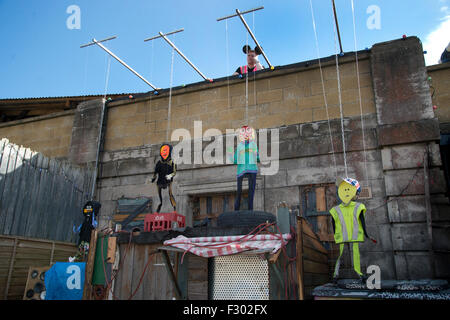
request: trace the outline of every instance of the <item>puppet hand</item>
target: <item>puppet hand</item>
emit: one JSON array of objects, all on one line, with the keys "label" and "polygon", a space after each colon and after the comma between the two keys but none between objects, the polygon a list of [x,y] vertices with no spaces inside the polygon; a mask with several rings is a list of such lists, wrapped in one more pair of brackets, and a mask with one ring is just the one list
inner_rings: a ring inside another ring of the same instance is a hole
[{"label": "puppet hand", "polygon": [[152,178],[151,182],[154,183],[156,179],[157,178]]},{"label": "puppet hand", "polygon": [[166,179],[169,180],[171,180],[173,176],[173,174],[168,174],[170,175],[166,175]]}]

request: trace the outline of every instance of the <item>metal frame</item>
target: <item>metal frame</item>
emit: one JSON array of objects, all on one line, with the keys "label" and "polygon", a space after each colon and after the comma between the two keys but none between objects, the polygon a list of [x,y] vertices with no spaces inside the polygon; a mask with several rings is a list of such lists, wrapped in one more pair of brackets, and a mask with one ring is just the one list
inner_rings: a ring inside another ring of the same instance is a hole
[{"label": "metal frame", "polygon": [[227,19],[238,16],[244,25],[244,26],[249,33],[252,38],[257,46],[259,47],[264,58],[272,71],[274,67],[270,62],[267,56],[262,48],[251,30],[248,25],[243,16],[245,14],[259,10],[264,9],[264,7],[260,7],[241,12],[237,9],[235,9],[237,14],[231,15],[217,19],[217,21],[221,21]]},{"label": "metal frame", "polygon": [[80,48],[84,48],[95,44],[97,45],[106,52],[114,58],[134,74],[151,87],[155,90],[160,90],[160,88],[157,88],[142,76],[138,73],[122,60],[107,48],[103,45],[100,43],[103,42],[118,38],[115,36],[101,40],[97,40],[93,38],[91,43],[85,44],[80,46]]},{"label": "metal frame", "polygon": [[333,11],[336,25],[337,32],[340,46],[340,53],[343,54],[343,50],[341,38],[339,26],[337,15],[335,2],[336,1],[332,0]]},{"label": "metal frame", "polygon": [[160,31],[158,36],[156,36],[149,38],[145,39],[144,42],[153,40],[162,37],[179,55],[201,76],[204,80],[212,82],[213,81],[212,79],[205,76],[188,58],[170,41],[166,36],[180,32],[184,31],[184,28],[181,28],[181,29],[164,34]]}]

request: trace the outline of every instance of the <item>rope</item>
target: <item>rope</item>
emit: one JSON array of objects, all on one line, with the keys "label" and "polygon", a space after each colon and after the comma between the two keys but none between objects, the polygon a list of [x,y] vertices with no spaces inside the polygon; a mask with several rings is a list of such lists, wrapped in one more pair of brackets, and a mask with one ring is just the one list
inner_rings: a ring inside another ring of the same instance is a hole
[{"label": "rope", "polygon": [[83,102],[86,101],[87,91],[86,93],[87,81],[87,73],[88,69],[89,55],[89,50],[84,50],[86,51],[85,58],[85,63],[84,78],[83,91],[85,95],[83,101]]},{"label": "rope", "polygon": [[354,42],[355,47],[356,67],[357,79],[358,85],[359,99],[360,109],[361,125],[362,135],[362,139],[364,154],[364,174],[366,185],[368,186],[369,181],[368,181],[367,158],[366,152],[365,135],[362,106],[362,99],[360,83],[359,67],[358,58],[357,44],[356,31],[356,26],[354,8],[354,1],[352,0],[351,1],[353,20]]},{"label": "rope", "polygon": [[315,17],[312,2],[312,0],[310,0],[310,5],[311,9],[312,19],[313,26],[315,38],[316,48],[318,60],[321,79],[323,96],[326,110],[326,114],[328,123],[329,134],[330,138],[330,143],[332,150],[333,159],[335,175],[336,181],[337,179],[337,168],[335,152],[334,147],[331,130],[330,120],[329,115],[327,98],[326,96],[324,80],[322,66],[320,56],[318,39],[316,27]]},{"label": "rope", "polygon": [[337,79],[338,87],[339,105],[340,111],[341,133],[342,137],[343,155],[344,156],[345,176],[348,177],[347,161],[346,157],[345,138],[344,133],[343,112],[342,100],[341,89],[340,74],[338,58],[337,43],[337,37],[336,22],[333,24],[334,28],[335,52],[336,64]]},{"label": "rope", "polygon": [[[148,127],[149,127],[148,133],[149,132],[151,133],[151,110],[152,105],[151,104],[152,100],[152,96],[151,94],[149,98],[148,111],[145,115],[145,119],[144,123],[149,123]],[[154,57],[154,43],[152,40],[152,48],[150,72],[150,81],[154,80],[153,79],[153,75]],[[151,140],[150,139],[151,135],[150,133],[149,140],[149,144],[151,144]],[[147,119],[147,114],[148,112],[149,117],[149,122]]]},{"label": "rope", "polygon": [[[254,87],[254,103],[255,107],[257,103],[256,100],[256,75],[257,67],[254,68],[256,68],[254,74],[253,72],[254,77],[253,81]],[[255,33],[255,11],[252,12],[253,18],[253,23],[252,30],[254,35]]]},{"label": "rope", "polygon": [[227,90],[228,108],[230,108],[231,107],[230,102],[230,93],[229,74],[229,49],[228,30],[228,25],[227,23],[228,19],[225,20],[226,38],[226,51],[227,69]]},{"label": "rope", "polygon": [[[247,126],[248,122],[248,72],[249,74],[247,59],[247,55],[246,53],[246,58],[245,63],[247,71],[246,74],[246,97],[245,102],[246,100],[245,118],[245,123]],[[248,31],[246,34],[246,44],[248,47]]]},{"label": "rope", "polygon": [[168,116],[168,120],[166,134],[166,141],[169,142],[169,135],[171,116],[171,112],[172,94],[173,76],[174,57],[175,50],[173,48],[172,50],[171,69],[170,78],[170,82],[169,99]]}]

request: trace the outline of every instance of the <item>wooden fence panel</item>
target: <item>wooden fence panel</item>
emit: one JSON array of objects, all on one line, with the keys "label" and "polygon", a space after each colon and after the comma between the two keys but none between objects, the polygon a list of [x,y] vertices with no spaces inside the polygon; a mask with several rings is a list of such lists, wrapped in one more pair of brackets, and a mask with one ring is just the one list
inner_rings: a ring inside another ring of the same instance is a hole
[{"label": "wooden fence panel", "polygon": [[68,257],[73,256],[77,250],[76,244],[52,241],[48,240],[34,239],[22,237],[6,236],[0,236],[0,299],[22,299],[27,281],[29,267],[39,267],[48,266],[58,261],[64,262],[68,262]]},{"label": "wooden fence panel", "polygon": [[94,168],[77,166],[67,161],[46,157],[40,153],[31,150],[27,148],[10,143],[8,139],[4,138],[0,140],[0,235],[10,235],[70,242],[75,243],[78,237],[73,231],[73,225],[77,226],[83,221],[82,208],[89,197],[91,191]]}]

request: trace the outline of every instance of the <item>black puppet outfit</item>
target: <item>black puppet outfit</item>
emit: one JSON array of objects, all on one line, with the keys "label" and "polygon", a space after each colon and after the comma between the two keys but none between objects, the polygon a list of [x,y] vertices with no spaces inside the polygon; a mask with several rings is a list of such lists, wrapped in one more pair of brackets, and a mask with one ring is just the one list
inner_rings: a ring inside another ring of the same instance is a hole
[{"label": "black puppet outfit", "polygon": [[[176,210],[176,202],[172,192],[172,186],[173,178],[176,173],[176,165],[172,158],[171,159],[172,146],[168,144],[170,152],[167,158],[165,159],[160,155],[161,159],[156,163],[153,177],[152,182],[154,182],[156,178],[156,175],[158,175],[156,182],[158,189],[158,194],[160,202],[157,208],[156,212],[159,213],[162,205],[162,194],[160,190],[168,188],[170,200],[175,212]],[[168,180],[166,175],[172,175]]]}]

